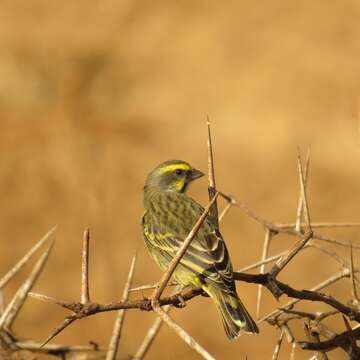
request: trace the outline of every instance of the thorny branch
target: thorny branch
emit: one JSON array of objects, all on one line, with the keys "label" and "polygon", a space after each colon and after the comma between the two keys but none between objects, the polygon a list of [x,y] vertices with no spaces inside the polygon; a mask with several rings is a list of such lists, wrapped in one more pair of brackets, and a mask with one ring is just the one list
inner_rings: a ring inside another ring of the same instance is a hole
[{"label": "thorny branch", "polygon": [[[277,224],[264,219],[231,196],[220,192],[216,189],[210,126],[208,122],[209,204],[190,233],[159,283],[130,289],[130,284],[134,273],[135,261],[133,261],[121,301],[107,304],[100,304],[90,300],[89,281],[89,246],[90,234],[88,228],[84,234],[82,261],[81,296],[80,302],[71,302],[60,300],[44,295],[30,292],[48,257],[50,247],[38,261],[28,278],[0,314],[0,347],[4,341],[13,352],[24,349],[61,356],[79,351],[99,351],[98,346],[79,346],[51,345],[47,343],[73,322],[102,312],[119,311],[107,355],[108,359],[115,359],[125,310],[134,309],[146,311],[154,311],[158,316],[135,355],[134,359],[142,360],[153,343],[163,321],[168,325],[191,347],[205,359],[214,359],[191,335],[172,319],[168,313],[171,307],[181,308],[194,297],[205,295],[202,290],[191,288],[185,289],[167,296],[161,296],[165,288],[174,285],[169,281],[172,274],[208,213],[220,221],[233,207],[239,208],[264,228],[266,236],[261,260],[234,273],[235,280],[259,285],[266,288],[276,299],[284,295],[288,296],[291,300],[258,320],[258,324],[265,321],[269,324],[278,328],[280,332],[278,343],[274,350],[273,359],[278,358],[283,340],[286,339],[291,345],[290,359],[293,359],[297,347],[318,352],[318,357],[326,360],[326,352],[339,348],[343,349],[351,359],[356,359],[360,352],[355,340],[360,339],[360,325],[351,328],[348,318],[360,324],[360,313],[357,286],[360,282],[357,275],[360,271],[354,263],[353,252],[360,249],[360,245],[322,235],[312,229],[343,227],[359,227],[360,223],[343,223],[311,222],[306,191],[310,157],[308,152],[304,168],[298,151],[298,166],[300,193],[295,222],[287,224]],[[41,345],[26,339],[19,340],[12,332],[11,327],[23,305],[27,296],[52,303],[71,311],[64,320]],[[314,249],[335,260],[342,267],[341,271],[309,289],[298,289],[276,278],[296,256],[305,249]],[[345,278],[349,278],[351,285],[351,301],[347,304],[319,291]],[[51,229],[10,271],[0,279],[0,292],[12,278],[31,258],[34,254],[47,240],[55,229]],[[279,234],[294,236],[299,239],[290,249],[274,255],[270,255],[270,246]],[[308,301],[326,304],[332,309],[326,312],[304,312],[293,308],[301,301]],[[346,330],[338,334],[321,322],[329,316],[337,316],[342,313]],[[305,325],[305,335],[311,340],[305,341],[296,340],[291,328],[292,320],[303,320]],[[128,300],[128,293],[145,289],[155,289],[150,297]],[[348,248],[350,252],[350,260],[343,259],[337,252],[327,248],[326,243]],[[218,217],[217,200],[218,194],[226,200],[226,205]],[[261,267],[259,274],[249,274],[245,271]],[[261,290],[259,290],[257,310],[259,316],[260,308]],[[266,273],[265,266],[272,263],[272,267]]]}]

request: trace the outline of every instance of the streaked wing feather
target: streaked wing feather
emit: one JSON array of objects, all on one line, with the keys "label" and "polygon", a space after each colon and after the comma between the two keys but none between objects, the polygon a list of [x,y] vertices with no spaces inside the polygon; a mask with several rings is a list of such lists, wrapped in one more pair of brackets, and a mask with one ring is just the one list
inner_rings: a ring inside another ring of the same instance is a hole
[{"label": "streaked wing feather", "polygon": [[[225,243],[220,233],[216,230],[211,218],[207,218],[196,236],[193,240],[181,261],[181,264],[196,275],[203,275],[206,282],[210,282],[223,290],[232,291],[234,287],[233,275],[231,263]],[[193,225],[191,220],[199,218],[203,211],[202,207],[189,197],[185,197],[189,204],[183,211],[187,216],[183,216],[177,213],[177,208],[171,204],[168,207],[163,205],[159,207],[161,211],[166,212],[167,223],[162,223],[159,219],[163,218],[163,214],[153,212],[148,215],[152,218],[145,222],[152,227],[146,232],[151,234],[150,242],[162,255],[166,259],[172,259],[190,231]],[[144,236],[147,236],[144,230]]]}]

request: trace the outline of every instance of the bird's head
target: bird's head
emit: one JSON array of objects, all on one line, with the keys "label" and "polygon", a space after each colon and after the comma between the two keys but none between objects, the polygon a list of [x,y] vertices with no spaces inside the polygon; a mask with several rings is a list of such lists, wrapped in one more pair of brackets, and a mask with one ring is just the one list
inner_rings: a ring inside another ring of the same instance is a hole
[{"label": "bird's head", "polygon": [[193,181],[203,176],[205,174],[200,171],[194,168],[185,161],[177,160],[169,160],[159,165],[153,170],[150,173],[147,178],[145,185],[145,191],[150,190],[161,191],[165,191],[184,192],[189,184]]}]

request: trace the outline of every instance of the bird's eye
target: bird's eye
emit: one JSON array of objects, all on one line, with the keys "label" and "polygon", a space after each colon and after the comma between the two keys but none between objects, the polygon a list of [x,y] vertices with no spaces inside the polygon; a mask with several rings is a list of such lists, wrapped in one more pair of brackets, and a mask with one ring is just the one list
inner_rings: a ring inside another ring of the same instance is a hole
[{"label": "bird's eye", "polygon": [[183,172],[184,171],[180,169],[176,169],[175,173],[178,175],[181,175]]}]

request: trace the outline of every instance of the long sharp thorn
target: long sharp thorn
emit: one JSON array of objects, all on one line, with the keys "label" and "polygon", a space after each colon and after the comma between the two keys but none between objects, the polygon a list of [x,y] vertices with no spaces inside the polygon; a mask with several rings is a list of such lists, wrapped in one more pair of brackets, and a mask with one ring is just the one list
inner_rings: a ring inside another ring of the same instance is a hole
[{"label": "long sharp thorn", "polygon": [[275,263],[270,271],[271,275],[275,277],[279,274],[279,273],[295,256],[297,254],[302,250],[311,239],[312,237],[312,233],[311,231],[307,233],[306,233],[303,238],[296,242],[292,248],[288,251],[286,255],[282,257]]},{"label": "long sharp thorn", "polygon": [[[133,358],[133,360],[142,360],[145,356],[149,350],[153,343],[162,326],[163,322],[162,318],[158,317],[157,316],[152,325],[148,331],[146,335],[138,349]],[[163,307],[164,312],[168,313],[171,309],[171,305],[167,305]]]},{"label": "long sharp thorn", "polygon": [[[216,192],[215,173],[214,164],[213,147],[212,146],[211,129],[209,117],[207,117],[207,136],[208,158],[208,179],[209,183],[208,188],[209,197],[209,201],[211,201],[214,196],[215,196]],[[219,225],[218,212],[217,201],[215,200],[210,210],[210,214],[213,218],[216,223],[216,224],[217,229]]]},{"label": "long sharp thorn", "polygon": [[311,223],[308,204],[307,201],[306,190],[306,186],[303,171],[301,158],[300,154],[300,150],[298,147],[298,155],[297,153],[298,159],[298,167],[300,182],[300,186],[302,199],[305,218],[307,225],[309,230],[313,230],[311,228]]},{"label": "long sharp thorn", "polygon": [[42,348],[50,341],[60,333],[67,327],[77,319],[75,316],[70,316],[66,318],[61,325],[56,328],[48,338],[41,344],[39,348]]},{"label": "long sharp thorn", "polygon": [[89,287],[89,256],[90,230],[87,228],[84,232],[83,242],[82,257],[82,262],[81,283],[81,304],[85,304],[90,302]]},{"label": "long sharp thorn", "polygon": [[[298,205],[297,216],[295,226],[295,231],[300,232],[301,230],[301,221],[303,216],[304,204],[302,193],[302,191],[300,188],[299,201]],[[304,172],[304,178],[303,180],[304,186],[306,189],[308,174],[310,158],[310,147],[308,150]],[[300,187],[301,185],[301,180],[300,182]]]},{"label": "long sharp thorn", "polygon": [[[117,311],[117,316],[116,318],[112,335],[106,356],[106,360],[115,360],[118,352],[118,347],[121,335],[122,326],[124,321],[125,311],[124,309]],[[122,301],[127,301],[129,297],[129,293],[134,273],[136,262],[136,254],[132,260],[126,284],[125,285],[122,298]]]},{"label": "long sharp thorn", "polygon": [[73,304],[70,304],[64,301],[59,300],[49,296],[37,293],[29,292],[28,294],[28,298],[29,297],[42,301],[58,305],[69,310],[73,310]]},{"label": "long sharp thorn", "polygon": [[9,270],[0,280],[0,289],[1,289],[14,277],[31,258],[34,254],[49,238],[54,232],[56,230],[56,226],[55,226],[47,232],[30,250],[26,253],[22,259],[18,261],[18,263]]},{"label": "long sharp thorn", "polygon": [[47,260],[54,242],[52,242],[48,248],[38,260],[29,276],[26,280],[20,287],[0,318],[0,328],[1,330],[4,326],[6,329],[10,329],[12,325],[23,305],[27,297],[27,295],[31,290],[34,284],[42,271]]},{"label": "long sharp thorn", "polygon": [[160,307],[155,307],[155,311],[168,326],[174,330],[177,335],[203,358],[207,360],[215,360],[214,357],[193,338],[179,325]]},{"label": "long sharp thorn", "polygon": [[[162,326],[163,322],[162,318],[157,316],[152,325],[149,329],[147,333],[135,354],[133,358],[133,360],[142,360],[145,356],[154,342],[154,341]],[[169,313],[172,308],[172,306],[171,305],[167,305],[162,308],[165,313]],[[173,292],[172,291],[172,295],[173,295],[180,292],[182,288],[181,286],[177,286]]]}]

